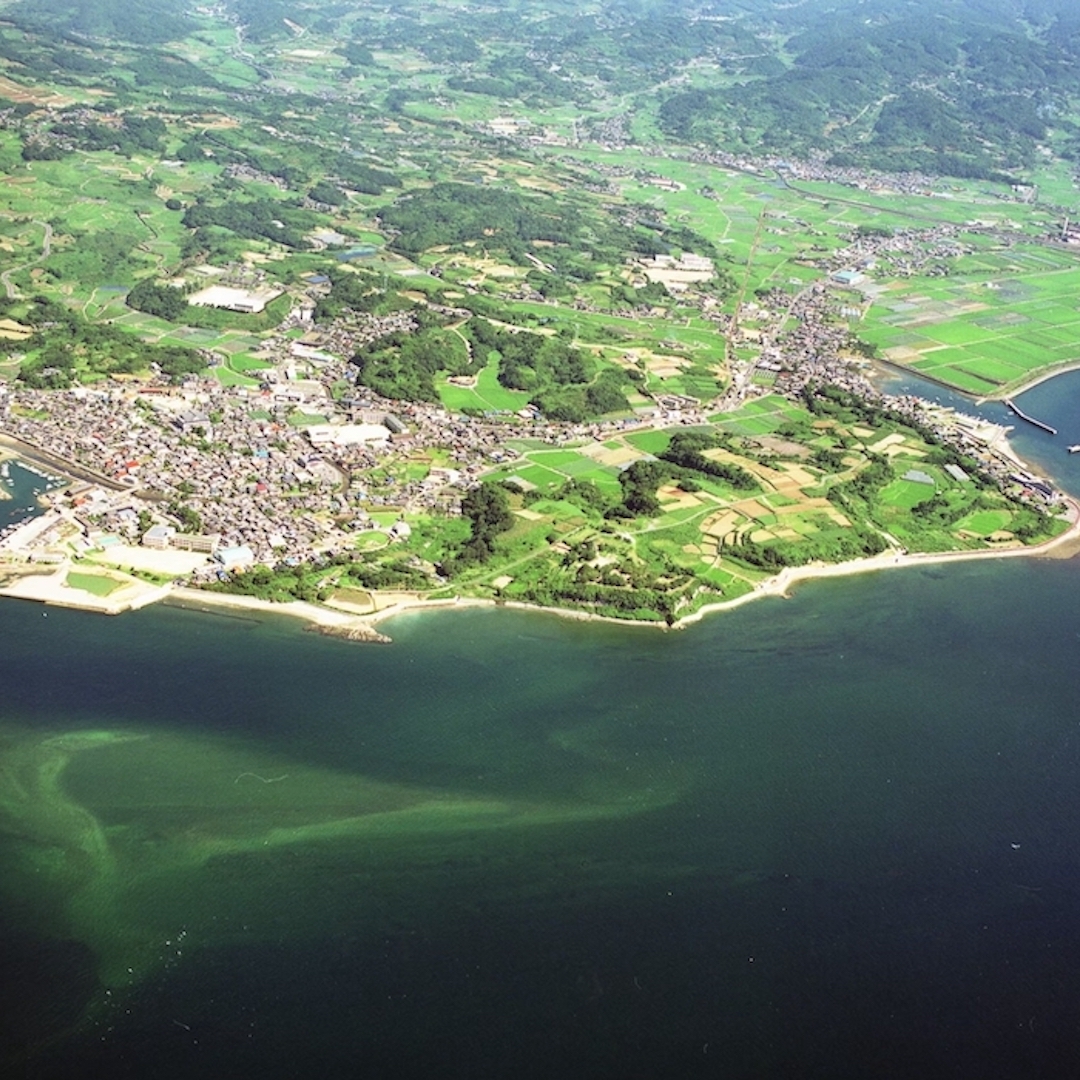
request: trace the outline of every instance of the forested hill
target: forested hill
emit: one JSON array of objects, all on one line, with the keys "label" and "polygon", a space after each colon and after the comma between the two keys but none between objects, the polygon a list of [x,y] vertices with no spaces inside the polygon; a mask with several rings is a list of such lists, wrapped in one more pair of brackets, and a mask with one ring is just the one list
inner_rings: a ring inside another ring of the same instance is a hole
[{"label": "forested hill", "polygon": [[5,18],[26,30],[66,37],[147,44],[156,44],[180,38],[193,27],[186,15],[187,5],[177,0],[56,0],[19,0],[2,12]]},{"label": "forested hill", "polygon": [[[370,104],[392,115],[421,114],[433,102],[462,100],[464,116],[474,108],[545,111],[573,104],[583,115],[583,129],[608,142],[644,143],[667,141],[738,152],[826,157],[835,164],[1002,180],[1016,178],[1047,148],[1080,159],[1080,127],[1075,123],[1073,101],[1080,96],[1080,6],[1070,0],[764,0],[509,0],[498,7],[469,5],[452,0],[398,0],[388,6],[345,0],[290,4],[282,0],[223,0],[214,10],[237,28],[237,48],[286,48],[298,34],[328,35],[345,63],[342,79],[361,79],[384,63],[376,57],[411,55],[424,77],[413,80],[398,71],[392,89]],[[43,58],[29,53],[27,42],[0,31],[2,56],[31,70],[59,69],[69,79],[83,79],[102,64],[98,54],[82,55],[73,50],[113,42],[150,48],[191,35],[209,10],[176,0],[0,0],[0,17],[9,25],[67,46]],[[182,50],[172,66],[176,89],[211,81],[181,60]],[[150,82],[165,70],[159,62]]]},{"label": "forested hill", "polygon": [[827,153],[838,163],[979,177],[1011,172],[1028,164],[1051,126],[1076,131],[1063,117],[1071,97],[1080,91],[1080,11],[1063,0],[834,0],[793,6],[771,5],[761,16],[774,27],[787,58],[776,48],[731,66],[741,78],[719,87],[695,86],[670,93],[660,107],[660,125],[667,136],[678,140],[742,148],[764,147],[789,154]]}]

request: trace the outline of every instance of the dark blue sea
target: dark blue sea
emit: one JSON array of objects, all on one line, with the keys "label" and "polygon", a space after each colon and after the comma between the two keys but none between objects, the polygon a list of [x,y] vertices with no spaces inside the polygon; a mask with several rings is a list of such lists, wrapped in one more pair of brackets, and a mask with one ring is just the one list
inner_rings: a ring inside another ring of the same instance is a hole
[{"label": "dark blue sea", "polygon": [[[296,1078],[1066,1077],[1080,1075],[1080,572],[1074,560],[1011,559],[897,570],[803,585],[790,600],[762,600],[676,633],[575,623],[540,614],[487,610],[406,615],[388,624],[394,645],[364,645],[307,634],[285,619],[255,620],[158,607],[112,619],[11,601],[0,607],[0,1074],[19,1077]],[[1017,430],[1017,447],[1078,493],[1080,464],[1063,446],[1080,440],[1080,376],[1064,376],[1024,397],[1023,407],[1062,430],[1056,440]]]}]

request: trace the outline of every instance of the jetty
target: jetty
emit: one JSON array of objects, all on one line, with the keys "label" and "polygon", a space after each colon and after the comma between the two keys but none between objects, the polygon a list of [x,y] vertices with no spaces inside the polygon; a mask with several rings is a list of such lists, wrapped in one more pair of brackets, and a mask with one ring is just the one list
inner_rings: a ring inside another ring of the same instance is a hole
[{"label": "jetty", "polygon": [[1005,405],[1017,416],[1023,420],[1053,435],[1057,435],[1057,429],[1025,413],[1010,399],[1005,399]]}]

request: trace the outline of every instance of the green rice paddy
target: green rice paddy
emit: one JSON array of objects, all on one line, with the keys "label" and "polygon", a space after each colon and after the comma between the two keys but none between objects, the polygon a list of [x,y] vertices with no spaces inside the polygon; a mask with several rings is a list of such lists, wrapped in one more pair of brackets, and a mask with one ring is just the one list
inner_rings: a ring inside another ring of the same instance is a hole
[{"label": "green rice paddy", "polygon": [[1072,251],[1033,246],[958,260],[958,273],[946,280],[916,280],[902,289],[891,289],[876,299],[858,333],[887,359],[974,394],[1003,394],[1039,372],[1080,361],[1080,261]]}]

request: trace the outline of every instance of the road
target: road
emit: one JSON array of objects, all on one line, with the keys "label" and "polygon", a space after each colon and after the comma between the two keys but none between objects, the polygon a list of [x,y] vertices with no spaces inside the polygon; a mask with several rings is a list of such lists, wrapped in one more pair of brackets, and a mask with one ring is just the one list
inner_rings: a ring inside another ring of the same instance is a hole
[{"label": "road", "polygon": [[51,246],[53,238],[53,229],[49,223],[34,219],[33,224],[43,227],[44,233],[42,244],[42,254],[33,260],[0,273],[0,281],[3,285],[6,295],[10,299],[16,299],[19,294],[18,290],[11,280],[11,275],[41,262],[48,258],[51,253]]}]

